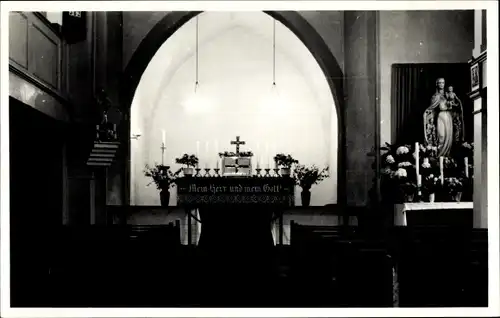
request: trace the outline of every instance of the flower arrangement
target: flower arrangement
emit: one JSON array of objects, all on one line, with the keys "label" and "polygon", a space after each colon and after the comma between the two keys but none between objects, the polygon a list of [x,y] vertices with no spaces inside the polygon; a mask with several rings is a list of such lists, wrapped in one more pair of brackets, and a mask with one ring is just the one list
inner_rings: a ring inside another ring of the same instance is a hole
[{"label": "flower arrangement", "polygon": [[[421,190],[429,194],[438,193],[445,195],[443,199],[447,196],[456,194],[465,189],[465,192],[472,192],[472,187],[468,186],[472,178],[472,164],[473,144],[465,142],[454,152],[453,156],[442,158],[443,165],[442,168],[445,181],[442,186],[440,178],[441,170],[440,162],[442,160],[438,156],[438,148],[431,145],[424,145],[417,143],[413,145],[404,144],[400,145],[392,145],[387,143],[381,149],[382,177],[381,182],[383,195],[388,202],[392,202],[396,199],[394,195],[395,191],[404,196],[406,200],[410,197],[413,192]],[[421,179],[421,188],[417,188],[417,168]]]},{"label": "flower arrangement", "polygon": [[463,182],[462,178],[453,177],[449,177],[444,179],[444,184],[449,194],[453,196],[457,194],[463,190]]},{"label": "flower arrangement", "polygon": [[381,157],[382,163],[382,173],[385,178],[400,183],[401,179],[406,178],[414,174],[415,168],[413,156],[411,152],[412,148],[408,145],[396,146],[386,143],[386,146],[382,147],[381,150],[383,152]]},{"label": "flower arrangement", "polygon": [[294,164],[298,164],[300,162],[299,161],[293,158],[290,154],[286,155],[282,153],[278,154],[275,154],[277,155],[273,158],[276,163],[279,167],[287,169],[291,169]]},{"label": "flower arrangement", "polygon": [[182,157],[174,159],[177,164],[185,165],[187,168],[192,167],[194,168],[199,162],[199,160],[197,156],[193,154],[192,155],[184,154]]},{"label": "flower arrangement", "polygon": [[175,182],[180,172],[180,169],[174,173],[170,169],[169,167],[164,165],[156,164],[152,167],[146,164],[144,172],[144,175],[153,179],[148,185],[155,184],[158,190],[167,190],[171,187],[175,186]]},{"label": "flower arrangement", "polygon": [[252,151],[247,151],[239,152],[238,156],[235,152],[230,152],[226,151],[224,152],[219,152],[219,156],[220,158],[225,157],[233,157],[237,156],[242,157],[253,157],[253,155],[254,155]]},{"label": "flower arrangement", "polygon": [[300,186],[303,190],[308,190],[313,186],[311,185],[317,184],[325,179],[329,177],[329,167],[326,167],[320,170],[316,165],[311,165],[313,166],[308,167],[304,165],[297,165],[294,170],[296,184]]},{"label": "flower arrangement", "polygon": [[422,187],[424,191],[428,194],[431,194],[437,192],[440,187],[440,181],[439,177],[431,173],[431,174],[425,176],[422,181]]}]

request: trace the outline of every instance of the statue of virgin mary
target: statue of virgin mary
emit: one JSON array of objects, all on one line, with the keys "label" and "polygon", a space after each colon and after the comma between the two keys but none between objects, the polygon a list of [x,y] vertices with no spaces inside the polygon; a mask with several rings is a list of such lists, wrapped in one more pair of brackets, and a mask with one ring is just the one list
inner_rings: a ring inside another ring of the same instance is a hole
[{"label": "statue of virgin mary", "polygon": [[431,99],[431,105],[425,111],[423,116],[424,122],[424,129],[425,141],[427,145],[437,146],[438,150],[438,156],[442,156],[446,157],[450,155],[454,144],[463,142],[464,136],[463,131],[464,127],[462,103],[454,93],[451,85],[446,93],[444,89],[445,83],[445,78],[438,78],[436,81],[436,92]]}]

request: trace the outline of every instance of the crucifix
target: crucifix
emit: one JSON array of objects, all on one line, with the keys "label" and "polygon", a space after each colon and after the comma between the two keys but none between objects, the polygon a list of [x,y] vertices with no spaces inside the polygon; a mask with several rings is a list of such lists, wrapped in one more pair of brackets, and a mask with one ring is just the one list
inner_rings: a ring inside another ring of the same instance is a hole
[{"label": "crucifix", "polygon": [[[231,141],[232,146],[233,145],[236,145],[236,155],[239,156],[239,146],[241,145],[245,145],[245,141],[240,141],[240,136],[236,136],[236,141]],[[239,166],[238,163],[238,158],[236,158],[235,163],[235,171],[237,174]]]},{"label": "crucifix", "polygon": [[245,141],[240,141],[240,136],[236,136],[236,141],[231,141],[231,145],[236,145],[236,155],[239,156],[239,151],[240,145],[245,145]]}]

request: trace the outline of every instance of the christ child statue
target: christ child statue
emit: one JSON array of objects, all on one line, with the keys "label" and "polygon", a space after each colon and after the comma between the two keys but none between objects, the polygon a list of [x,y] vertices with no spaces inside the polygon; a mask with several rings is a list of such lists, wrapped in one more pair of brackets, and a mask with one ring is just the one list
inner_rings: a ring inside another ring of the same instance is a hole
[{"label": "christ child statue", "polygon": [[447,103],[449,106],[449,108],[452,108],[459,105],[459,103],[458,98],[454,92],[454,90],[453,86],[449,86],[447,91],[445,94],[446,100],[447,98]]}]

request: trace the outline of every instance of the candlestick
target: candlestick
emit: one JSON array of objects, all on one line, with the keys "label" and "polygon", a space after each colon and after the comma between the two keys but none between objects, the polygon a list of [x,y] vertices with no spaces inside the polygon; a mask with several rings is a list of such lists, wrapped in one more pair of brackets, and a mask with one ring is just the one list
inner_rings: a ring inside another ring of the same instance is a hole
[{"label": "candlestick", "polygon": [[466,157],[464,158],[465,170],[465,175],[468,179],[469,175],[469,170],[468,157]]},{"label": "candlestick", "polygon": [[420,172],[419,155],[419,144],[417,141],[415,144],[416,166],[416,170],[417,182],[418,180],[419,172]]},{"label": "candlestick", "polygon": [[441,183],[443,186],[444,182],[444,158],[442,155],[439,160],[440,160],[440,175]]}]

